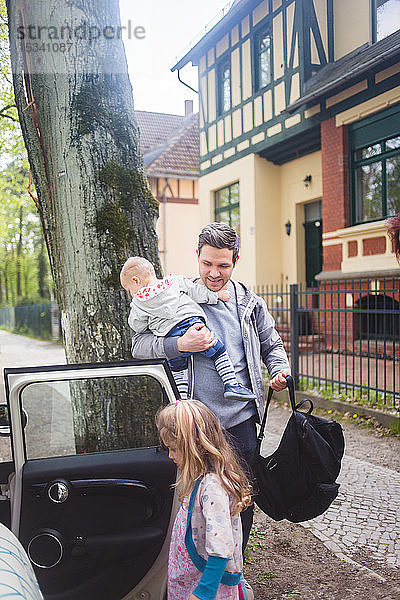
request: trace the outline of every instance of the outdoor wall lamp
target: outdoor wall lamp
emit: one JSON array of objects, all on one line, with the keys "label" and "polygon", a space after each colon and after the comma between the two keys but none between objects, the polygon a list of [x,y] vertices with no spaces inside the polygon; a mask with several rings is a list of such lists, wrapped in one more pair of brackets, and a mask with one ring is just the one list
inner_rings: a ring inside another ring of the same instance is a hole
[{"label": "outdoor wall lamp", "polygon": [[309,186],[311,183],[312,179],[312,175],[310,174],[308,175],[306,175],[303,181],[306,187],[310,187]]},{"label": "outdoor wall lamp", "polygon": [[290,220],[288,220],[285,224],[286,232],[289,237],[291,233],[291,228],[292,226]]}]

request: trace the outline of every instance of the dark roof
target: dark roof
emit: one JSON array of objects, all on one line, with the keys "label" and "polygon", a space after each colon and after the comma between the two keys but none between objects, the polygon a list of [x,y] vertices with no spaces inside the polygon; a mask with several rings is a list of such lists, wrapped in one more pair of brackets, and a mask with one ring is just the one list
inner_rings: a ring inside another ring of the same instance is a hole
[{"label": "dark roof", "polygon": [[222,18],[208,31],[204,34],[202,33],[200,38],[197,42],[192,44],[190,48],[183,56],[170,70],[173,71],[183,68],[187,63],[191,61],[195,64],[198,59],[210,46],[221,38],[229,29],[233,25],[241,19],[253,6],[259,5],[260,0],[234,0],[226,14],[224,14],[225,9],[222,10]]},{"label": "dark roof", "polygon": [[400,31],[398,31],[374,44],[365,44],[354,51],[335,62],[330,63],[323,67],[311,78],[305,83],[303,95],[297,100],[287,107],[285,112],[293,112],[302,106],[313,104],[323,97],[349,85],[349,81],[359,79],[368,72],[381,70],[384,66],[400,56]]},{"label": "dark roof", "polygon": [[198,114],[192,113],[186,116],[175,115],[142,111],[135,111],[140,131],[140,143],[144,158],[147,176],[174,176],[199,177],[199,143]]}]

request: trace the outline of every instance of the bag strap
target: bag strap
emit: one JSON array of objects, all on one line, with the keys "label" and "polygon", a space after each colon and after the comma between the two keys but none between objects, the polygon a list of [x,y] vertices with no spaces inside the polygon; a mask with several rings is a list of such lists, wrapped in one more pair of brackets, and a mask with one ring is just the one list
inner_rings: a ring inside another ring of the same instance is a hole
[{"label": "bag strap", "polygon": [[[195,498],[202,478],[202,476],[197,479],[189,500],[187,520],[185,536],[185,545],[189,556],[195,566],[200,572],[204,572],[207,562],[204,558],[199,555],[194,543],[192,533],[191,520]],[[233,573],[225,571],[222,576],[221,581],[224,585],[233,586],[237,586],[243,576],[242,571]]]},{"label": "bag strap", "polygon": [[[268,413],[269,408],[273,393],[273,389],[269,386],[267,400],[265,406],[264,414],[263,419],[261,425],[260,431],[257,437],[257,453],[259,453],[264,436],[264,432],[265,430]],[[289,393],[289,397],[293,413],[296,409],[296,405],[294,387],[294,382],[292,376],[288,375],[284,378],[286,378],[287,384],[287,388]]]}]

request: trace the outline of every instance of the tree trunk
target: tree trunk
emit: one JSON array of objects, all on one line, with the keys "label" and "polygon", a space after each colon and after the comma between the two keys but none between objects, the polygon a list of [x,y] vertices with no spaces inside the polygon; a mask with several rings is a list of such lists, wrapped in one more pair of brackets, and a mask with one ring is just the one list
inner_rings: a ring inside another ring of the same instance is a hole
[{"label": "tree trunk", "polygon": [[[131,334],[127,325],[129,300],[119,283],[119,269],[130,254],[146,256],[160,273],[155,225],[158,214],[158,204],[151,194],[144,171],[123,44],[116,32],[120,24],[118,0],[48,0],[37,2],[30,0],[7,0],[11,55],[15,96],[23,134],[38,196],[38,204],[55,284],[56,298],[60,308],[64,343],[68,362],[105,362],[130,358]],[[28,39],[29,25],[37,38],[40,26],[44,26],[39,40]],[[80,403],[89,400],[77,397],[75,401],[75,414],[80,415]],[[101,32],[96,40],[89,41],[89,32]],[[84,419],[77,418],[76,430],[83,426]],[[79,439],[85,439],[85,431],[79,431]],[[96,431],[90,431],[87,439],[96,435]],[[21,40],[21,32],[24,25],[25,39]],[[109,40],[111,28],[116,35]]]},{"label": "tree trunk", "polygon": [[50,295],[48,286],[46,282],[47,270],[47,266],[45,254],[45,250],[43,237],[41,235],[40,241],[40,245],[38,255],[38,292],[40,297],[43,298],[50,299]]}]

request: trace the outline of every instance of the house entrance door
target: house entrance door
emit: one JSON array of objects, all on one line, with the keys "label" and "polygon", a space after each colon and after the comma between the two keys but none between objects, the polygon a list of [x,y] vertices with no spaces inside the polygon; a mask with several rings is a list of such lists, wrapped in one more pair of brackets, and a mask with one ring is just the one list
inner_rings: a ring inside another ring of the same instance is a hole
[{"label": "house entrance door", "polygon": [[306,282],[308,287],[315,287],[317,284],[315,277],[322,269],[323,260],[322,241],[321,201],[317,201],[305,205],[305,221],[304,225],[305,229],[305,245],[306,267]]}]

